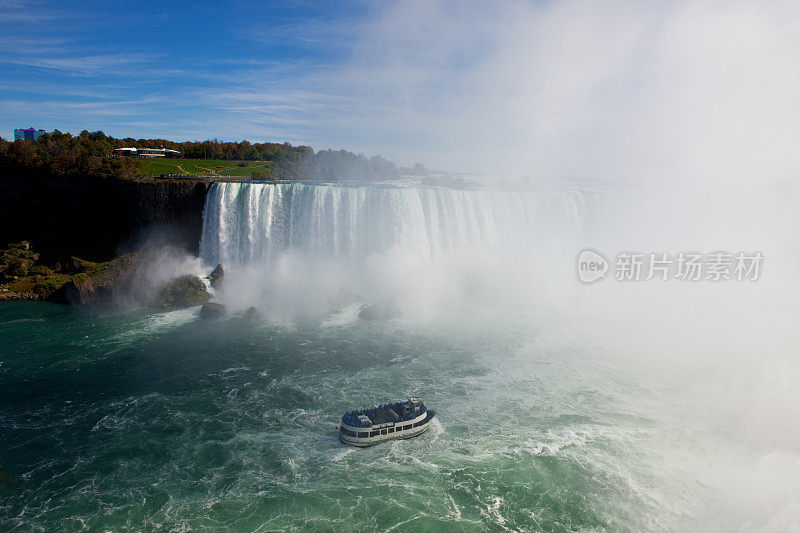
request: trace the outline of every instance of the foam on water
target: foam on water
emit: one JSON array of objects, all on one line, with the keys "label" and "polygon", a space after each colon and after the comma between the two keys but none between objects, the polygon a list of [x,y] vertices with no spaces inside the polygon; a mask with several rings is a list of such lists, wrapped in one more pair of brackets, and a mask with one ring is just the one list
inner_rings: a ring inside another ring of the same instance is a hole
[{"label": "foam on water", "polygon": [[[227,277],[218,297],[223,303],[236,306],[257,305],[271,316],[282,313],[292,315],[325,313],[338,306],[348,312],[355,300],[416,318],[435,316],[438,308],[464,308],[463,296],[469,293],[471,301],[529,298],[532,276],[554,274],[541,263],[542,256],[560,255],[572,259],[576,239],[597,202],[597,192],[587,193],[568,188],[540,190],[461,190],[413,186],[309,184],[305,183],[215,183],[208,192],[199,253],[208,265],[224,264]],[[333,319],[341,323],[354,318],[352,311]],[[553,289],[549,283],[539,283],[538,291]],[[572,277],[566,272],[557,272],[564,277]]]},{"label": "foam on water", "polygon": [[[201,246],[207,263],[225,262],[226,277],[217,297],[230,306],[258,305],[262,320],[199,321],[196,310],[89,317],[44,304],[0,305],[0,471],[0,528],[120,530],[261,530],[322,529],[403,530],[693,530],[710,528],[768,530],[791,526],[795,517],[797,458],[790,437],[779,453],[764,431],[750,435],[709,409],[708,396],[728,393],[720,381],[733,381],[753,396],[791,420],[792,407],[782,407],[798,367],[791,358],[779,365],[755,363],[730,368],[718,361],[668,364],[657,357],[675,346],[650,342],[630,347],[637,330],[591,317],[565,315],[529,294],[506,262],[531,275],[537,255],[573,263],[576,246],[553,227],[582,230],[593,211],[591,195],[570,191],[456,191],[416,187],[346,187],[326,185],[225,183],[211,187]],[[357,450],[340,444],[335,429],[344,411],[400,399],[418,393],[438,415],[430,430],[418,438]],[[372,322],[357,319],[362,304],[379,301],[377,288],[394,286],[399,304],[411,293],[421,306],[402,306],[401,318]],[[527,306],[483,305],[502,288],[524,295]],[[295,302],[328,289],[314,314]],[[347,302],[330,302],[351,282]],[[604,289],[589,288],[582,293],[598,299]],[[761,499],[742,485],[764,488]],[[611,310],[622,307],[614,293]],[[570,296],[555,285],[557,297]]]},{"label": "foam on water", "polygon": [[[64,390],[51,390],[48,403],[10,401],[3,417],[3,446],[14,460],[9,469],[20,484],[4,497],[4,525],[84,524],[91,529],[167,529],[229,527],[236,529],[343,528],[354,521],[369,529],[439,528],[447,524],[468,528],[505,527],[510,529],[531,528],[533,516],[545,529],[580,523],[587,527],[608,527],[612,520],[630,520],[622,504],[640,506],[640,517],[658,517],[653,490],[661,507],[672,497],[660,491],[653,472],[628,472],[632,479],[623,483],[620,451],[630,446],[642,453],[631,436],[608,425],[610,404],[581,405],[583,392],[560,373],[558,360],[551,360],[533,376],[527,368],[511,371],[521,357],[530,358],[527,325],[510,336],[507,322],[491,335],[466,327],[429,329],[412,324],[389,328],[357,324],[334,327],[309,324],[249,326],[235,321],[207,323],[192,320],[91,364],[75,352],[60,364]],[[343,411],[394,399],[419,391],[440,415],[424,436],[363,450],[342,447],[334,430]],[[22,372],[4,378],[6,401],[22,389]],[[605,378],[588,364],[576,379]],[[533,379],[559,385],[542,390],[525,385]],[[93,390],[75,380],[84,372],[92,374]],[[89,351],[99,355],[109,347],[90,342]],[[547,454],[529,453],[539,443],[550,447]],[[133,325],[119,318],[120,331]],[[47,440],[36,436],[49,427]],[[638,493],[630,488],[643,485],[647,489]],[[644,426],[642,435],[657,436]]]}]

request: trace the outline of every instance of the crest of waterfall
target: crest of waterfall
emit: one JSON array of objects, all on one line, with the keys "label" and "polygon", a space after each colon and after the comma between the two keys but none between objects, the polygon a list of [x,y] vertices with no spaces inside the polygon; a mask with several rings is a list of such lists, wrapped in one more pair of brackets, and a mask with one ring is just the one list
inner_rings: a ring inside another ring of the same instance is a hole
[{"label": "crest of waterfall", "polygon": [[366,303],[385,302],[415,317],[424,311],[432,316],[445,307],[451,309],[465,302],[493,305],[499,302],[529,305],[547,295],[560,298],[565,286],[574,285],[573,262],[586,219],[596,208],[597,196],[563,187],[557,190],[452,189],[433,187],[376,184],[350,185],[288,182],[284,183],[251,183],[223,182],[212,185],[207,197],[200,253],[206,265],[223,264],[226,270],[225,286],[218,298],[232,306],[256,305],[288,313],[323,312],[340,304],[351,291]]},{"label": "crest of waterfall", "polygon": [[357,260],[397,248],[424,258],[437,258],[450,251],[485,246],[501,249],[510,249],[549,241],[554,228],[579,230],[588,207],[586,197],[575,191],[542,192],[538,191],[460,190],[429,187],[370,185],[355,186],[330,184],[282,183],[246,183],[227,182],[214,184],[207,195],[200,255],[206,262],[243,265],[270,261],[283,251],[294,250],[320,258],[343,258]]}]

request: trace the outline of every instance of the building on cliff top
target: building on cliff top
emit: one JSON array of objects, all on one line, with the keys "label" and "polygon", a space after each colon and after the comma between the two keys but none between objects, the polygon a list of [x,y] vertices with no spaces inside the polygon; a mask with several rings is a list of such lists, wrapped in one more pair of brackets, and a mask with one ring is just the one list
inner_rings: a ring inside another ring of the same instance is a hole
[{"label": "building on cliff top", "polygon": [[180,151],[162,148],[158,149],[136,148],[119,148],[113,151],[117,155],[127,157],[156,158],[154,157],[174,157],[176,158],[180,156]]}]

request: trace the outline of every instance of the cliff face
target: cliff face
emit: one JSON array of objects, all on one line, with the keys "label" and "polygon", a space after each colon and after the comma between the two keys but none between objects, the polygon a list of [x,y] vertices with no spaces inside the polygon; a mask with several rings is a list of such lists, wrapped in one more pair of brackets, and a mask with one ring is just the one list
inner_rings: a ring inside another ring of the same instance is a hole
[{"label": "cliff face", "polygon": [[28,240],[43,256],[55,261],[75,256],[98,261],[107,260],[123,252],[133,249],[145,239],[157,238],[197,254],[202,230],[202,217],[206,194],[211,182],[197,181],[164,181],[142,182],[115,179],[81,178],[60,179],[18,176],[0,176],[0,244]]}]

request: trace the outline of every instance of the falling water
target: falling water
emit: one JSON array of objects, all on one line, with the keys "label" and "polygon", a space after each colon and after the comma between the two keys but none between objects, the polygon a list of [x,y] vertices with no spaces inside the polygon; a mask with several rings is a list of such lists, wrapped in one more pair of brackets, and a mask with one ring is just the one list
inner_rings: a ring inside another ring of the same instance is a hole
[{"label": "falling water", "polygon": [[[223,321],[200,320],[197,309],[84,316],[42,302],[0,306],[0,529],[179,530],[201,529],[276,530],[290,529],[631,531],[790,530],[796,524],[798,463],[790,421],[797,419],[797,336],[786,339],[798,311],[783,282],[774,293],[767,279],[751,285],[601,282],[585,287],[574,276],[575,253],[586,244],[612,253],[641,236],[657,247],[654,224],[621,229],[608,222],[622,207],[646,205],[645,215],[669,214],[670,204],[643,202],[641,196],[607,198],[597,187],[526,190],[456,190],[418,186],[218,183],[208,193],[201,248],[205,263],[224,262],[226,274],[216,295],[231,311]],[[407,394],[420,395],[438,413],[434,428],[423,436],[359,451],[338,442],[335,428],[343,412],[403,398]],[[392,297],[402,312],[397,319],[366,321],[324,304],[346,284],[369,305]],[[249,304],[258,307],[261,319],[245,320],[235,313]],[[692,242],[704,226],[693,223]],[[509,296],[518,297],[523,306],[508,305]],[[297,311],[288,321],[279,311]]]},{"label": "falling water", "polygon": [[285,183],[263,184],[227,182],[214,184],[207,196],[200,256],[209,263],[217,262],[246,264],[268,260],[288,249],[296,249],[320,257],[345,257],[357,260],[398,247],[423,257],[436,258],[449,251],[476,246],[511,248],[532,240],[546,240],[554,225],[579,229],[587,206],[586,198],[578,193],[486,190],[462,190],[411,186],[405,187],[373,185],[351,186],[324,184]]}]

